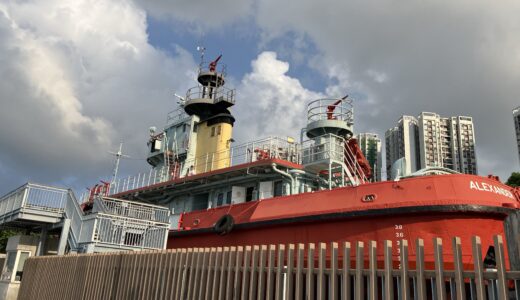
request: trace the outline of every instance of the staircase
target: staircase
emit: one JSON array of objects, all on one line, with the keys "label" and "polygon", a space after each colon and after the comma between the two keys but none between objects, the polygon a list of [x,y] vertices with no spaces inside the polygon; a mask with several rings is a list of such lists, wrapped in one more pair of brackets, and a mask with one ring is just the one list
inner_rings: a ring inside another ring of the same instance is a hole
[{"label": "staircase", "polygon": [[94,198],[93,209],[88,213],[84,213],[72,191],[48,186],[28,183],[0,198],[0,227],[21,228],[31,231],[43,231],[49,229],[61,228],[61,235],[58,253],[63,254],[68,245],[68,252],[74,252],[85,253],[130,250],[155,249],[164,249],[169,228],[169,210],[165,207],[143,204],[135,202],[98,196]]}]

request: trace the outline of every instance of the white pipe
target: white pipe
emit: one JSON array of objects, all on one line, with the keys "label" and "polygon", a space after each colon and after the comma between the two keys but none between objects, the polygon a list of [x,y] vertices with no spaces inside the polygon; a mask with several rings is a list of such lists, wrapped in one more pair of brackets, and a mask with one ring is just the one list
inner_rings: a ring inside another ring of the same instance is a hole
[{"label": "white pipe", "polygon": [[293,193],[293,188],[295,184],[294,179],[289,173],[283,171],[278,169],[276,163],[272,163],[272,167],[273,171],[282,175],[289,178],[290,180],[290,195],[294,194]]}]

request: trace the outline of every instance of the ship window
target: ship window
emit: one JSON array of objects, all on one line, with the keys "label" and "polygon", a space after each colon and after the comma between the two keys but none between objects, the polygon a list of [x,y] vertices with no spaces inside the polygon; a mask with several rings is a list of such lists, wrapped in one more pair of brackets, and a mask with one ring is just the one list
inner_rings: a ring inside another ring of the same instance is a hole
[{"label": "ship window", "polygon": [[184,123],[182,127],[183,134],[185,131],[186,133],[186,127],[187,127],[185,123]]},{"label": "ship window", "polygon": [[194,195],[192,205],[192,211],[208,209],[208,204],[209,194],[207,193],[202,194]]},{"label": "ship window", "polygon": [[283,181],[275,181],[274,184],[274,197],[280,196],[284,195],[283,190]]},{"label": "ship window", "polygon": [[253,200],[254,187],[248,187],[246,190],[246,202],[248,202],[252,200]]},{"label": "ship window", "polygon": [[232,195],[232,191],[228,191],[226,197],[226,204],[230,204],[231,202]]},{"label": "ship window", "polygon": [[222,126],[218,125],[217,130],[217,135],[221,135],[221,127]]},{"label": "ship window", "polygon": [[224,194],[223,193],[219,193],[217,197],[217,206],[220,206],[224,204],[223,202],[224,198]]},{"label": "ship window", "polygon": [[215,136],[215,127],[212,127],[211,130],[211,134],[210,135],[211,137]]}]

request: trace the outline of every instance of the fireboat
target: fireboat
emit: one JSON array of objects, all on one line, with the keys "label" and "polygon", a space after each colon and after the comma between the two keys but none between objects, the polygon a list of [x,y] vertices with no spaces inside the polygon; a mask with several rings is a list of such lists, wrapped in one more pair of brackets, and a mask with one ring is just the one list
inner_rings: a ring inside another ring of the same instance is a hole
[{"label": "fireboat", "polygon": [[[503,184],[496,178],[462,174],[443,168],[429,168],[381,182],[373,182],[373,171],[360,149],[353,130],[354,118],[352,101],[348,96],[336,98],[312,100],[307,107],[307,123],[298,142],[289,137],[269,137],[235,145],[232,133],[235,120],[230,109],[236,103],[236,90],[225,87],[226,67],[218,63],[222,56],[208,63],[202,57],[197,76],[198,85],[188,90],[181,100],[177,109],[169,113],[163,130],[159,131],[154,127],[150,128],[147,161],[152,167],[149,172],[99,185],[91,193],[169,207],[171,214],[167,248],[239,246],[246,245],[359,241],[377,241],[392,240],[397,246],[402,239],[413,240],[421,237],[425,242],[424,258],[427,265],[434,262],[433,238],[440,237],[449,240],[456,235],[462,239],[463,253],[471,253],[471,236],[481,236],[483,249],[493,250],[492,235],[506,235],[504,221],[519,210],[520,192]],[[415,246],[411,244],[409,249],[411,260],[415,255]],[[472,265],[471,256],[463,257],[464,264]],[[451,255],[447,255],[446,266],[452,264]],[[399,248],[393,249],[397,262]],[[378,259],[384,260],[381,247]]]}]

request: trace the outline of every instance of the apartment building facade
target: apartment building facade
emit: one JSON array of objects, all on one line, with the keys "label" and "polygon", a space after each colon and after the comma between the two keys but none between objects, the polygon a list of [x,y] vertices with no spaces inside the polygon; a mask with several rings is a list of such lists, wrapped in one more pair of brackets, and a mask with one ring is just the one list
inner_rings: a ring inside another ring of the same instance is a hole
[{"label": "apartment building facade", "polygon": [[[398,121],[397,126],[391,128],[385,132],[386,172],[387,179],[395,178],[397,175],[401,176],[412,173],[417,170],[420,163],[418,153],[418,122],[416,117],[403,115]],[[399,162],[399,166],[395,164]]]},{"label": "apartment building facade", "polygon": [[[397,126],[388,130],[385,135],[386,158],[387,174],[392,174],[392,167],[396,168],[395,163],[404,157],[404,164],[400,160],[401,176],[405,175],[427,167],[442,167],[468,174],[477,174],[477,164],[475,150],[475,138],[473,121],[471,117],[465,116],[442,117],[436,113],[422,112],[417,118],[406,116],[400,118]],[[404,131],[406,126],[408,134]]]}]

